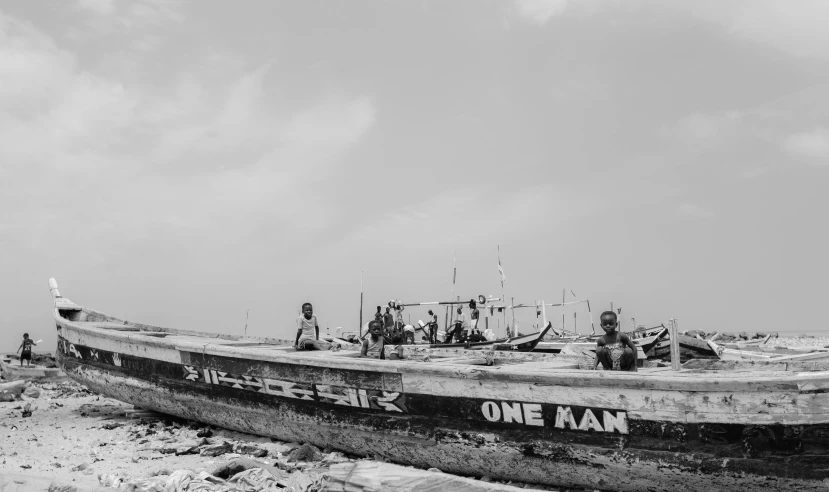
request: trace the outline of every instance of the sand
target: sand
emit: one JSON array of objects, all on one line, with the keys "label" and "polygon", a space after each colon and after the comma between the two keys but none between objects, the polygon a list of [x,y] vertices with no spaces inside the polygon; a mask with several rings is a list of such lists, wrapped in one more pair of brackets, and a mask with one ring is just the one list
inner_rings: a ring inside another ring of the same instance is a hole
[{"label": "sand", "polygon": [[[323,489],[326,471],[332,464],[360,459],[330,450],[319,450],[307,445],[280,442],[267,438],[212,427],[167,416],[148,418],[132,418],[125,415],[136,412],[133,406],[99,395],[72,381],[53,383],[31,383],[41,391],[38,398],[23,397],[24,401],[0,402],[0,492],[17,492],[60,491],[64,492],[113,491],[121,483],[121,490],[131,490],[125,485],[155,476],[168,476],[177,470],[211,473],[223,464],[240,459],[252,460],[277,474],[285,490],[311,492]],[[203,456],[198,453],[218,447],[219,456]],[[559,490],[549,487],[521,484],[512,484],[532,489]],[[32,416],[22,417],[27,403]]]}]

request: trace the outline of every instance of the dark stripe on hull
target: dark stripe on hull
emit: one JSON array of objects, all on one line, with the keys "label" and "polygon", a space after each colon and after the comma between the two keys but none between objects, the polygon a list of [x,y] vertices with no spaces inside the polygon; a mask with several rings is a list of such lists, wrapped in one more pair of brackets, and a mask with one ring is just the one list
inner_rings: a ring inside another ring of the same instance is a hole
[{"label": "dark stripe on hull", "polygon": [[[662,472],[681,480],[686,489],[712,491],[711,479],[724,488],[739,486],[760,490],[818,490],[818,482],[827,477],[826,439],[829,435],[829,426],[764,426],[671,424],[665,422],[629,421],[629,435],[490,422],[480,412],[485,400],[444,397],[433,395],[403,394],[397,411],[391,412],[370,402],[367,407],[340,405],[329,402],[277,396],[243,388],[213,384],[184,377],[192,371],[182,364],[96,351],[97,360],[87,347],[73,346],[70,355],[67,343],[59,343],[58,360],[68,375],[102,393],[147,408],[242,431],[272,436],[284,440],[310,441],[319,446],[329,446],[359,455],[379,454],[397,462],[471,475],[482,475],[563,486],[593,487],[620,490],[663,489]],[[341,371],[298,365],[291,368],[319,377]],[[227,369],[252,362],[211,355]],[[556,420],[551,405],[542,405],[541,418],[545,421]],[[285,364],[259,363],[275,377]],[[387,385],[386,374],[371,373],[375,385]],[[576,419],[582,418],[586,409],[570,407]],[[342,371],[344,375],[325,376],[348,380],[352,371]],[[360,381],[373,381],[368,375]]]}]

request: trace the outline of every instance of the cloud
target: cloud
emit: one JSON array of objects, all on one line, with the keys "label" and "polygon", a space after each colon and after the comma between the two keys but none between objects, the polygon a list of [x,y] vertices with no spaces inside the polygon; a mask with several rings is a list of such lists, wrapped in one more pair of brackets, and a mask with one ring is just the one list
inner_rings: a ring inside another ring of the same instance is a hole
[{"label": "cloud", "polygon": [[100,15],[113,15],[116,11],[115,0],[78,0],[77,4],[79,8],[93,12]]},{"label": "cloud", "polygon": [[788,137],[782,142],[785,149],[793,154],[815,159],[819,163],[823,165],[829,165],[829,129],[821,127],[807,132],[795,134]]},{"label": "cloud", "polygon": [[552,18],[565,12],[567,8],[568,0],[514,0],[514,13],[520,19],[532,24],[541,25],[545,24]]},{"label": "cloud", "polygon": [[[237,75],[227,84],[183,72],[171,89],[128,83],[81,69],[73,53],[64,50],[30,24],[0,15],[0,163],[0,207],[18,212],[2,220],[5,228],[19,231],[15,244],[22,248],[44,248],[55,237],[92,255],[162,243],[170,237],[182,237],[178,247],[205,240],[226,245],[265,230],[317,231],[336,217],[318,183],[312,188],[309,183],[335,175],[344,157],[375,125],[377,113],[373,99],[364,95],[320,94],[303,102],[282,103],[272,98],[276,81],[268,81],[270,62]],[[78,216],[86,223],[82,236],[72,232]],[[292,234],[282,240],[284,246],[308,237]],[[96,244],[97,254],[80,245]]]},{"label": "cloud", "polygon": [[162,47],[166,38],[164,29],[172,24],[178,24],[186,20],[179,2],[175,0],[138,0],[118,3],[113,0],[77,0],[76,6],[82,13],[89,14],[82,19],[83,29],[71,25],[66,29],[69,40],[80,41],[107,38],[114,43],[123,43],[132,50],[146,53],[155,51]]},{"label": "cloud", "polygon": [[695,219],[705,219],[713,217],[714,215],[713,211],[708,208],[692,203],[682,203],[677,210],[677,215],[682,218]]},{"label": "cloud", "polygon": [[738,129],[743,122],[743,115],[738,111],[725,111],[706,114],[704,113],[694,113],[680,120],[675,128],[669,130],[668,132],[685,139],[688,139],[697,144],[704,142],[714,143],[730,136]]},{"label": "cloud", "polygon": [[804,0],[796,2],[783,3],[775,0],[759,0],[722,2],[718,0],[701,0],[692,2],[673,2],[669,5],[720,25],[733,35],[768,45],[796,56],[829,59],[829,31],[825,28],[829,23],[829,3],[822,0]]}]

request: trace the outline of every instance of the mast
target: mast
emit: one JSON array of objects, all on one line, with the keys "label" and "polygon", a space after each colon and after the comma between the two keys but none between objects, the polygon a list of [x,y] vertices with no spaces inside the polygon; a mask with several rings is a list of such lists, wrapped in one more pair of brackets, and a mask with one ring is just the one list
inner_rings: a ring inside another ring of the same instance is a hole
[{"label": "mast", "polygon": [[363,315],[363,272],[361,269],[361,281],[360,300],[359,321],[358,330],[358,334],[362,337]]}]

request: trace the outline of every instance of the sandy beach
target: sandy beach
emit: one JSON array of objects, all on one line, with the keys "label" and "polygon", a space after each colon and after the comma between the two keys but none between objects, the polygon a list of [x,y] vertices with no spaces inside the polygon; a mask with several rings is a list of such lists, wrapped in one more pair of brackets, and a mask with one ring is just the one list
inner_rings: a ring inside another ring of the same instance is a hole
[{"label": "sandy beach", "polygon": [[[3,444],[0,454],[0,492],[73,491],[154,491],[271,490],[253,486],[246,488],[222,488],[218,482],[211,486],[205,477],[230,464],[242,462],[261,468],[276,478],[273,490],[314,492],[326,489],[327,473],[333,464],[367,459],[347,456],[329,449],[322,450],[300,443],[285,443],[266,438],[207,426],[157,414],[148,416],[135,410],[133,406],[99,395],[72,381],[45,383],[33,382],[20,401],[0,402],[0,434]],[[566,490],[542,486],[511,483],[516,487],[540,490]],[[180,488],[164,489],[165,485],[177,479]],[[23,417],[28,405],[31,415]],[[477,477],[487,483],[489,478]]]}]

